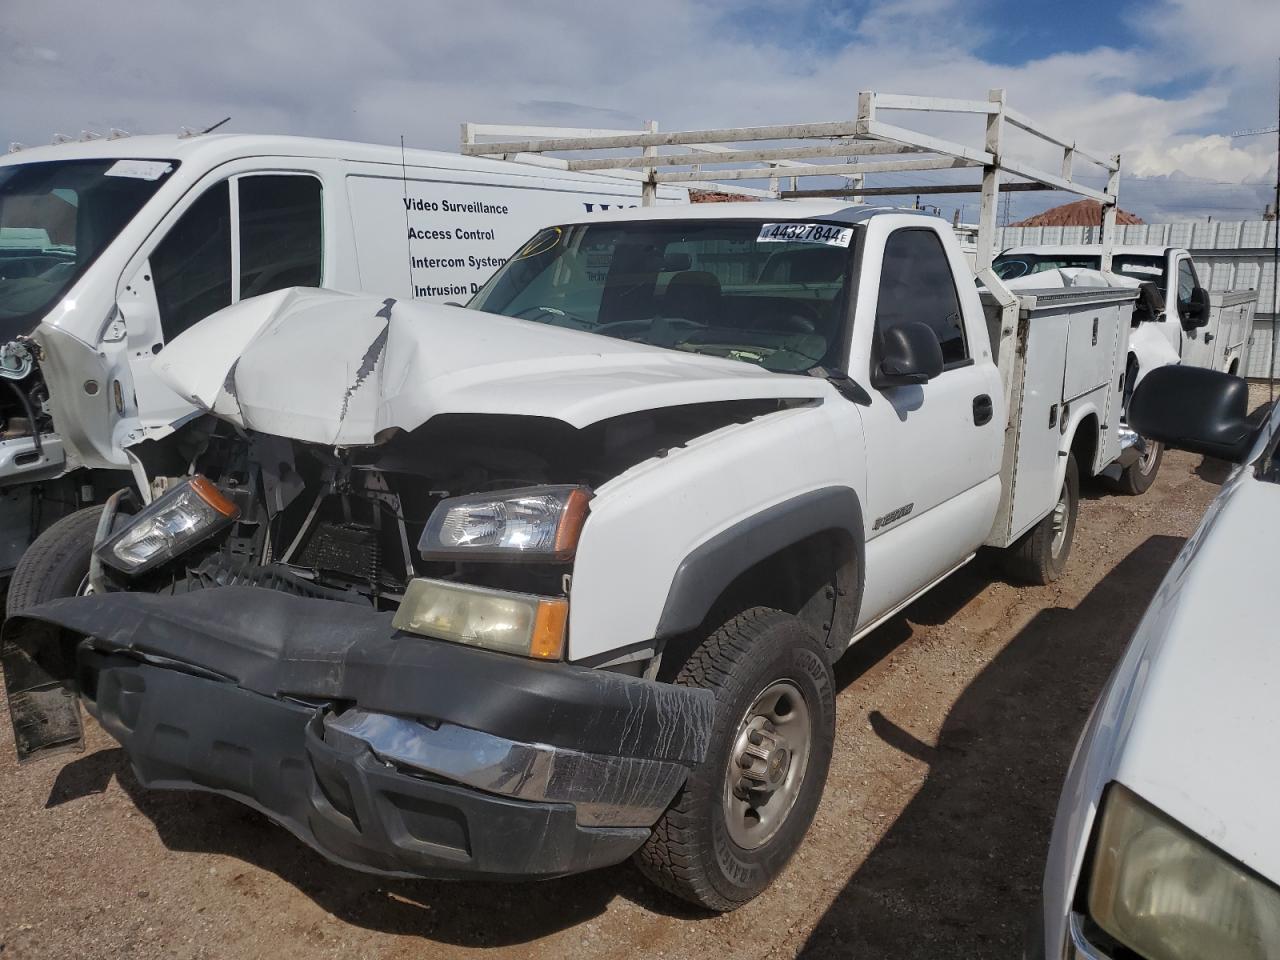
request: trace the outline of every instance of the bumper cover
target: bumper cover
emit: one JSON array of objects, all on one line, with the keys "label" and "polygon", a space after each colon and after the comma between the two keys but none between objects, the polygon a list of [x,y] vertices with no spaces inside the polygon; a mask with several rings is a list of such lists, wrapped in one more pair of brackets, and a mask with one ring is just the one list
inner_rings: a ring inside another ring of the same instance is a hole
[{"label": "bumper cover", "polygon": [[710,692],[654,683],[566,664],[544,664],[396,633],[388,615],[332,601],[297,598],[265,589],[227,587],[174,597],[133,594],[94,596],[47,604],[5,624],[4,661],[20,755],[70,745],[78,735],[75,694],[126,749],[140,780],[149,787],[214,790],[257,808],[337,863],[391,875],[506,878],[558,876],[620,861],[636,849],[706,749],[713,712]]}]

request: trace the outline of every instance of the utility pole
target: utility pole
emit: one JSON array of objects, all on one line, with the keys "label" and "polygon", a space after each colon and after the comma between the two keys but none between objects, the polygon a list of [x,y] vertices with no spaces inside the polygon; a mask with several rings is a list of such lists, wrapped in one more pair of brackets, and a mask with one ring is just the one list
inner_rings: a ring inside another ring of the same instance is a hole
[{"label": "utility pole", "polygon": [[1269,391],[1271,400],[1275,401],[1275,385],[1277,350],[1277,332],[1280,327],[1280,57],[1277,61],[1277,123],[1271,126],[1240,130],[1230,134],[1234,138],[1275,133],[1277,138],[1276,151],[1276,179],[1273,209],[1271,221],[1274,226],[1273,261],[1273,297],[1271,357],[1269,372]]}]

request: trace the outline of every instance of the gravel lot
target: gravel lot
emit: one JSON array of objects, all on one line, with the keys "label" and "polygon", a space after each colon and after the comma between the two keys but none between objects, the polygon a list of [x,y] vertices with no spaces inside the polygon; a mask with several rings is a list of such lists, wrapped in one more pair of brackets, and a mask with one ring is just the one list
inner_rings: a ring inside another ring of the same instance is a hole
[{"label": "gravel lot", "polygon": [[887,957],[1015,957],[1037,895],[1047,837],[1066,765],[1085,717],[1159,581],[1226,475],[1223,466],[1184,454],[1169,454],[1156,486],[1143,498],[1119,498],[1087,487],[1069,574],[1051,588],[1016,588],[1001,581],[988,560],[980,559],[860,644],[839,663],[839,725],[830,781],[815,823],[798,856],[774,888],[734,915],[702,916],[651,891],[629,865],[538,886],[389,881],[335,868],[261,816],[219,796],[142,791],[113,740],[91,726],[84,755],[17,768],[7,722],[0,736],[0,956],[9,957],[432,957],[634,958]]}]

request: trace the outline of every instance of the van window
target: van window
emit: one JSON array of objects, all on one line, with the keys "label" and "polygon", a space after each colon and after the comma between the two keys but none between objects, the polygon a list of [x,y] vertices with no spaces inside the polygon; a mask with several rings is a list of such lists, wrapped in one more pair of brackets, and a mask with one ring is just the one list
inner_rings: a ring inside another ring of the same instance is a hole
[{"label": "van window", "polygon": [[877,334],[897,325],[916,321],[925,323],[934,331],[940,342],[944,363],[950,365],[967,361],[970,356],[966,341],[962,313],[949,261],[938,235],[932,229],[908,228],[892,233],[885,244],[876,313]]},{"label": "van window", "polygon": [[314,177],[305,175],[256,175],[239,178],[240,300],[292,286],[319,286],[321,282],[322,258],[322,227],[321,182]]},{"label": "van window", "polygon": [[167,342],[208,315],[232,303],[231,274],[231,221],[228,183],[224,181],[209,188],[179,219],[151,254],[150,261],[164,337]]},{"label": "van window", "polygon": [[178,162],[155,160],[100,159],[58,161],[8,165],[0,168],[0,343],[30,331],[168,179]]}]

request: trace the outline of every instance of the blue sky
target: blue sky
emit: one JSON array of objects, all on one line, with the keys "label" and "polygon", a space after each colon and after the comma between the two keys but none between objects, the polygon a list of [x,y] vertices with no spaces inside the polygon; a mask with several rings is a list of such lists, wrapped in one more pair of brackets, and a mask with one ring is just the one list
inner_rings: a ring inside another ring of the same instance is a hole
[{"label": "blue sky", "polygon": [[[860,89],[979,98],[1002,86],[1017,109],[1100,150],[1123,153],[1122,205],[1149,220],[1257,217],[1274,180],[1275,138],[1232,139],[1224,133],[1274,122],[1280,0],[1147,0],[1044,3],[1033,0],[644,0],[539,0],[538,4],[482,0],[386,0],[370,5],[331,0],[264,4],[255,0],[222,0],[217,4],[172,0],[4,0],[0,73],[0,139],[44,143],[54,134],[116,128],[157,133],[234,118],[226,129],[328,136],[455,149],[462,120],[634,127],[654,118],[666,129],[848,118]],[[1040,194],[1017,197],[1015,217],[1067,198]],[[964,200],[944,197],[934,201],[949,211]]]}]

